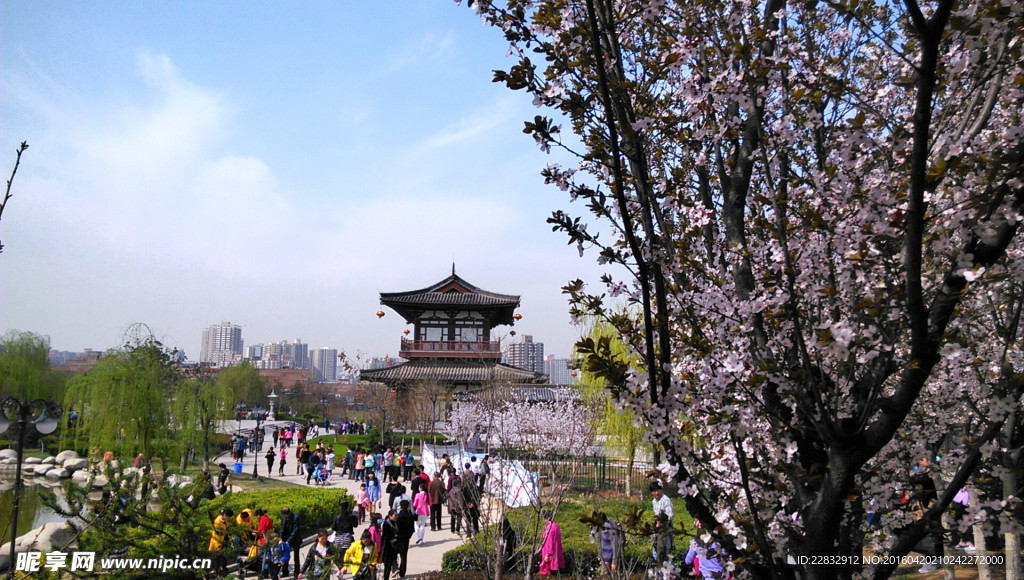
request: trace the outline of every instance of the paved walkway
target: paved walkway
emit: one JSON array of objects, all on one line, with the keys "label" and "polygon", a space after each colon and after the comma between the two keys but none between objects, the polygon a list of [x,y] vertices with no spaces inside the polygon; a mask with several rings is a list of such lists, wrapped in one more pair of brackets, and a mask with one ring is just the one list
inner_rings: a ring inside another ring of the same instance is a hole
[{"label": "paved walkway", "polygon": [[[445,508],[442,517],[443,531],[432,531],[427,527],[422,545],[410,545],[407,577],[416,577],[430,571],[440,571],[444,553],[461,545],[464,540],[448,530],[450,519]],[[263,452],[247,454],[243,462],[243,473],[239,475],[232,474],[232,479],[238,478],[241,482],[252,476],[254,458],[259,460],[258,472],[261,477],[267,477],[265,454],[269,446],[273,444],[273,439],[268,435],[263,448]],[[295,446],[288,447],[289,454],[284,476],[277,476],[278,466],[276,460],[271,479],[288,482],[307,488],[304,476],[296,475]],[[330,479],[328,488],[345,488],[354,497],[359,488],[359,482],[346,478],[342,479],[335,476]],[[213,465],[222,462],[232,468],[230,455],[218,456]],[[255,421],[242,420],[241,429],[245,431],[255,428]],[[231,434],[238,428],[238,421],[229,421],[225,425]],[[287,421],[265,423],[269,434],[275,425],[285,426]],[[368,525],[364,524],[356,528],[355,537],[358,538]],[[279,523],[277,514],[269,514],[274,521],[275,525]],[[315,534],[315,530],[308,530],[303,533],[310,537]],[[309,548],[302,548],[303,562]],[[344,451],[338,453],[339,461],[344,458]],[[387,501],[387,495],[383,493],[383,501]],[[275,447],[275,452],[279,453],[279,447]],[[415,542],[415,534],[410,543]]]}]

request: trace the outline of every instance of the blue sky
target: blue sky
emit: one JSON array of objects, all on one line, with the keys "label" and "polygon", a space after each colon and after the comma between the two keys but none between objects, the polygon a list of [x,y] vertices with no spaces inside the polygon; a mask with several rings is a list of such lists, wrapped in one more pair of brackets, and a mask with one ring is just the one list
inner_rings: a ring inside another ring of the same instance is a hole
[{"label": "blue sky", "polygon": [[523,318],[514,329],[545,343],[547,353],[566,357],[580,330],[572,326],[560,287],[577,276],[596,283],[600,272],[591,254],[582,257],[543,221],[553,210],[570,206],[564,193],[543,183],[538,171],[547,163],[572,161],[541,153],[521,128],[536,113],[529,96],[490,82],[492,70],[509,66],[501,31],[484,26],[471,9],[448,2],[58,2],[0,3],[0,170],[9,176],[18,142],[29,141],[0,230],[0,328],[45,333],[58,350],[103,349],[119,345],[129,324],[145,322],[159,339],[197,359],[202,329],[221,320],[241,324],[246,344],[300,338],[314,348],[326,346],[365,356],[395,355],[404,323],[393,311],[378,321],[379,293],[422,288],[446,277],[455,261],[458,274],[484,289],[521,295]]}]

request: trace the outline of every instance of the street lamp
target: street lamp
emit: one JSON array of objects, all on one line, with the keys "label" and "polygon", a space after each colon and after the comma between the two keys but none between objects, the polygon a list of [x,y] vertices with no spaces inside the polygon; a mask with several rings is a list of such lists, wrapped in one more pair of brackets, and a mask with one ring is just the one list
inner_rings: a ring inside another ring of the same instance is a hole
[{"label": "street lamp", "polygon": [[261,448],[259,444],[259,434],[261,418],[261,406],[258,412],[254,406],[254,411],[256,411],[256,425],[254,430],[252,431],[251,436],[255,444],[253,454],[254,465],[253,476],[254,479],[258,479],[258,467],[260,460],[259,453],[261,452]]},{"label": "street lamp", "polygon": [[[7,398],[0,401],[0,434],[4,433],[14,423],[18,423],[17,446],[17,460],[14,490],[11,527],[10,568],[8,578],[14,578],[16,566],[16,558],[17,522],[22,484],[21,474],[22,470],[23,450],[28,426],[32,425],[41,435],[51,434],[57,429],[61,415],[61,410],[60,406],[52,402],[41,399],[26,401],[14,398]],[[10,419],[12,415],[18,417],[14,420]]]}]

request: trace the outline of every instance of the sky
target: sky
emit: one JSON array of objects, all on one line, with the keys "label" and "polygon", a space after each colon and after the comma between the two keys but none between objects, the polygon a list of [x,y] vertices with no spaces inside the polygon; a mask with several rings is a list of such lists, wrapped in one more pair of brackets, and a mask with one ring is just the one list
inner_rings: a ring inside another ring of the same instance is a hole
[{"label": "sky", "polygon": [[396,356],[404,322],[393,310],[378,320],[379,293],[423,289],[455,272],[484,290],[521,295],[521,321],[495,330],[506,342],[530,334],[556,357],[567,357],[582,330],[573,325],[561,287],[576,277],[597,285],[602,270],[544,222],[553,210],[585,211],[539,176],[545,164],[573,161],[542,153],[521,127],[538,112],[528,95],[491,82],[493,70],[510,66],[506,41],[468,8],[446,0],[405,2],[73,1],[0,2],[0,172],[9,177],[19,142],[28,141],[0,227],[0,329],[42,333],[58,351],[102,350],[121,345],[131,324],[145,323],[157,339],[198,361],[203,328],[225,321],[240,325],[245,345],[299,339],[313,348],[334,347],[353,357]]}]

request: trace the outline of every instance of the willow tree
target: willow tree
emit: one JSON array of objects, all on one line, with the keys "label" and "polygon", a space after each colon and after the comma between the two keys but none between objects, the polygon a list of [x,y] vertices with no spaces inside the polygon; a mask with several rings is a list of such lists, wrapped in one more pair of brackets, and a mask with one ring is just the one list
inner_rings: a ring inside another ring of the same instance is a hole
[{"label": "willow tree", "polygon": [[[649,434],[665,451],[664,476],[680,489],[689,511],[709,529],[724,527],[723,544],[743,573],[766,578],[888,577],[903,556],[939,524],[954,495],[992,454],[999,435],[1022,406],[1021,341],[1006,343],[986,320],[990,312],[1006,317],[1005,289],[1024,272],[1019,232],[1024,210],[1024,6],[1017,0],[864,2],[860,1],[710,0],[631,2],[616,0],[476,0],[472,6],[509,41],[514,64],[493,79],[529,93],[544,110],[524,126],[543,149],[561,148],[576,158],[571,166],[550,165],[541,173],[605,227],[587,229],[587,219],[559,210],[548,220],[582,249],[593,248],[602,263],[617,265],[597,291],[578,280],[567,285],[576,313],[606,315],[643,363],[642,371],[608,358],[601,362],[621,387],[616,395],[649,425]],[[938,499],[917,519],[899,507],[898,494],[914,461],[943,443]],[[1019,531],[1018,502],[983,498],[984,509],[973,514]],[[607,295],[627,297],[640,314],[636,319],[607,313]],[[880,526],[866,526],[866,507],[877,506]],[[879,556],[879,566],[863,566],[866,546]]]},{"label": "willow tree", "polygon": [[[597,409],[597,430],[604,438],[604,447],[627,458],[627,472],[632,474],[637,453],[645,443],[646,426],[632,409],[624,407],[613,393],[617,389],[625,388],[625,377],[621,375],[618,384],[612,381],[603,362],[610,361],[618,368],[622,368],[630,358],[628,348],[619,336],[617,329],[606,322],[600,321],[594,324],[575,348],[574,357],[578,362],[582,372],[579,385],[582,397],[588,401],[587,407]],[[626,495],[632,495],[632,478],[626,478]],[[636,357],[632,357],[634,366],[639,363]]]},{"label": "willow tree", "polygon": [[110,450],[124,459],[143,452],[148,457],[158,456],[174,461],[181,449],[174,441],[176,423],[172,416],[172,402],[181,383],[182,376],[173,352],[151,337],[138,342],[131,342],[122,349],[108,352],[93,369],[70,379],[64,402],[65,412],[73,408],[79,413],[76,429],[67,431],[63,440],[79,448],[84,447],[94,456]]},{"label": "willow tree", "polygon": [[[0,341],[0,400],[11,396],[24,401],[39,399],[60,403],[63,395],[65,376],[51,367],[48,360],[49,344],[45,337],[30,332],[10,331]],[[26,435],[28,445],[34,444],[39,434],[35,429],[29,429]],[[17,441],[16,430],[5,434],[12,441]],[[11,426],[15,430],[19,428],[16,422]]]},{"label": "willow tree", "polygon": [[176,438],[180,448],[179,467],[184,470],[191,455],[201,448],[203,470],[208,469],[211,453],[211,439],[217,428],[218,422],[232,418],[235,402],[238,400],[229,381],[216,380],[208,366],[202,365],[188,373],[177,390],[173,404],[173,417],[179,431]]},{"label": "willow tree", "polygon": [[266,379],[259,375],[258,370],[246,360],[238,365],[234,365],[220,371],[216,380],[219,386],[229,390],[235,403],[244,403],[252,407],[261,405],[266,396]]}]

